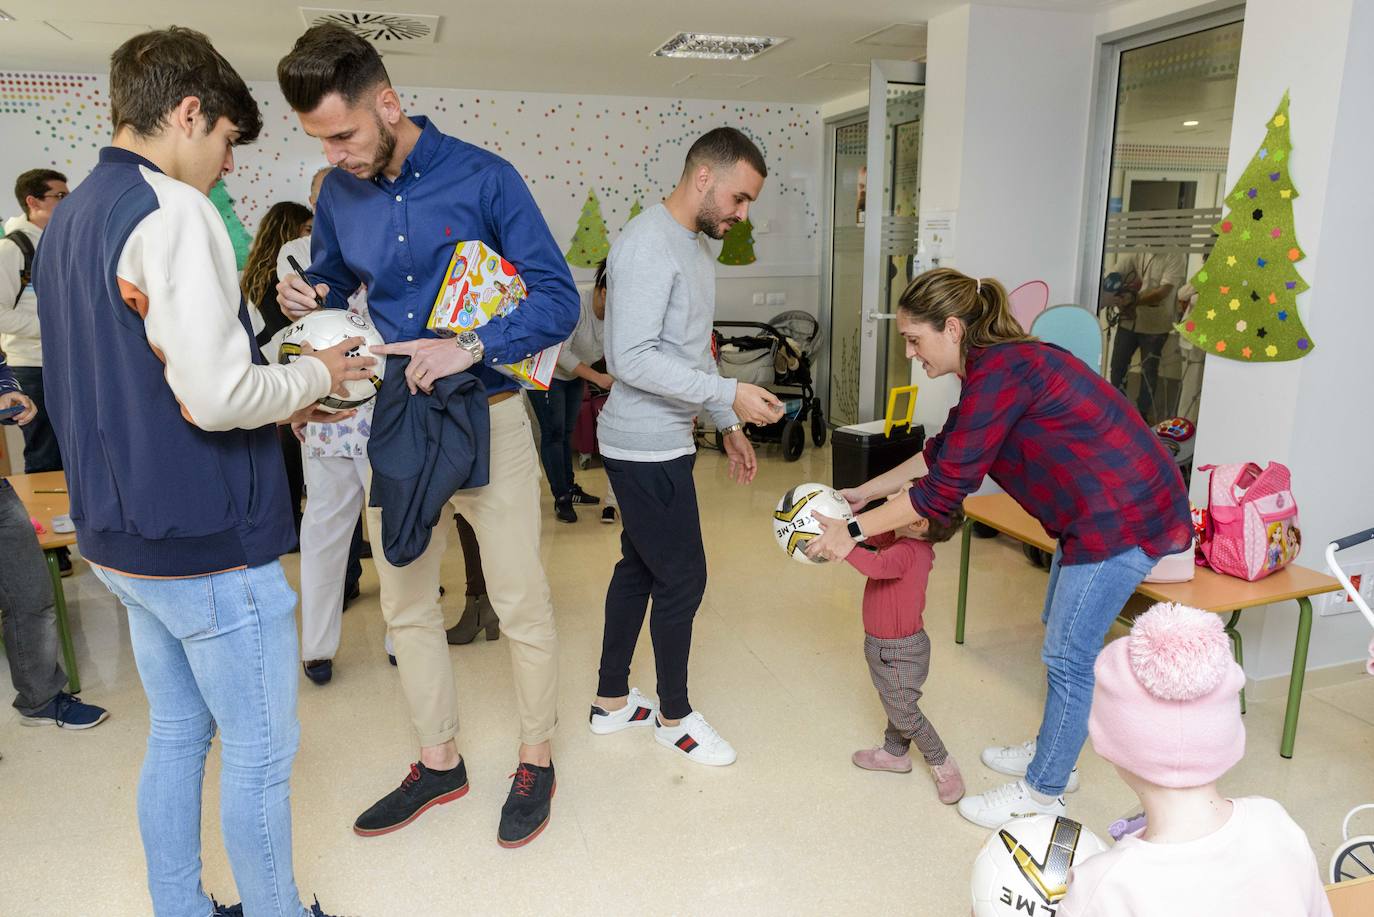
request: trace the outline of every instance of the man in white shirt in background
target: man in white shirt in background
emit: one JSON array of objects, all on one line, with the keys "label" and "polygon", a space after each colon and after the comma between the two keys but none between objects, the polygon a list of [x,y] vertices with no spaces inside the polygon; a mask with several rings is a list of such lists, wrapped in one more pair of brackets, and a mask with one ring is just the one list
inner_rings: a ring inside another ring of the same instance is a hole
[{"label": "man in white shirt in background", "polygon": [[[21,427],[25,443],[23,469],[25,473],[60,471],[63,467],[57,440],[46,411],[42,378],[42,353],[36,295],[29,277],[30,266],[43,231],[58,204],[69,192],[66,176],[52,169],[31,169],[19,175],[15,185],[15,196],[23,213],[4,222],[4,237],[0,239],[0,347],[19,385],[36,407],[38,413],[31,422]],[[59,565],[64,577],[72,572],[69,552],[64,547],[59,554]]]},{"label": "man in white shirt in background", "polygon": [[1125,252],[1119,256],[1113,271],[1121,279],[1122,287],[1115,291],[1106,290],[1105,280],[1101,303],[1119,309],[1120,318],[1115,330],[1111,352],[1109,382],[1124,393],[1126,389],[1126,377],[1133,357],[1138,350],[1141,380],[1136,402],[1140,412],[1147,422],[1154,423],[1154,398],[1158,380],[1161,354],[1175,323],[1179,320],[1177,293],[1186,280],[1187,265],[1186,256],[1180,252]]},{"label": "man in white shirt in background", "polygon": [[69,192],[65,175],[50,169],[33,169],[22,173],[15,183],[15,197],[24,213],[5,221],[4,238],[0,240],[0,346],[19,384],[38,409],[37,417],[23,428],[25,443],[25,473],[60,470],[62,465],[57,443],[44,404],[42,381],[42,355],[36,296],[27,271],[42,234],[58,204]]}]

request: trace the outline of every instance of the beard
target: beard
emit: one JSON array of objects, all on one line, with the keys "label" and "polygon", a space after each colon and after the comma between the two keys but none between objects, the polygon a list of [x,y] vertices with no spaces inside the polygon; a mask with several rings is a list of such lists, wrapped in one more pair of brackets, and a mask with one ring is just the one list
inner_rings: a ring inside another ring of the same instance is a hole
[{"label": "beard", "polygon": [[374,112],[374,118],[378,132],[378,146],[364,178],[370,179],[375,177],[382,172],[394,154],[396,147],[396,134]]},{"label": "beard", "polygon": [[[707,235],[713,239],[720,240],[738,220],[716,207],[714,201],[714,184],[707,191],[703,202],[696,216],[696,230]],[[724,230],[720,227],[723,223],[727,224]]]}]

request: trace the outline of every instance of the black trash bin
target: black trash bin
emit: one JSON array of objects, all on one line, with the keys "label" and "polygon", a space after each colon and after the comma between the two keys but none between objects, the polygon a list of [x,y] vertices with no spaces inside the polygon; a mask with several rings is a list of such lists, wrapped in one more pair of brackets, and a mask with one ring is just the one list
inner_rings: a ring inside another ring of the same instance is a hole
[{"label": "black trash bin", "polygon": [[840,427],[832,432],[833,486],[837,489],[854,487],[901,464],[923,449],[925,435],[923,425],[895,426],[885,435],[885,420],[876,420],[871,422]]}]

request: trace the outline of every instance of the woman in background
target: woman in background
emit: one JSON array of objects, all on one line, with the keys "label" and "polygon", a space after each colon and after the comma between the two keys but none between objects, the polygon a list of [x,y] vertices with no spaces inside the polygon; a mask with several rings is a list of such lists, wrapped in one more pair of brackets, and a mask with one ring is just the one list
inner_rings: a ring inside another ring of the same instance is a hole
[{"label": "woman in background", "polygon": [[[297,202],[285,201],[272,205],[260,223],[241,276],[240,287],[248,304],[258,347],[262,347],[291,322],[282,312],[276,301],[277,272],[276,267],[277,253],[286,242],[311,235],[314,216],[309,208]],[[279,426],[278,434],[287,473],[292,514],[298,537],[302,519],[302,500],[304,484],[300,443],[288,426]]]}]

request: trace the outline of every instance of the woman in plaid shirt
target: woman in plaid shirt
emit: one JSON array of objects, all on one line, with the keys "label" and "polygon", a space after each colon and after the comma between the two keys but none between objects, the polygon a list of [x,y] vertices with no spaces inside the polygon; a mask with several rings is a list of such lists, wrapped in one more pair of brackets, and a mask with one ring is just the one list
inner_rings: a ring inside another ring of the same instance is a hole
[{"label": "woman in plaid shirt", "polygon": [[906,501],[892,501],[857,517],[856,532],[835,521],[807,548],[810,555],[834,558],[847,541],[892,531],[922,519],[945,520],[989,476],[1058,539],[1042,619],[1046,626],[1042,657],[1047,667],[1047,695],[1038,737],[1018,745],[984,749],[981,761],[991,769],[1018,778],[1004,786],[960,801],[961,815],[990,829],[1018,816],[1065,813],[1063,793],[1077,789],[1076,760],[1084,742],[1094,683],[1093,667],[1110,624],[1159,558],[1187,547],[1192,537],[1188,501],[1181,476],[1163,446],[1125,398],[1082,361],[1060,348],[1030,338],[1010,314],[1005,289],[995,279],[974,279],[949,268],[917,276],[900,298],[898,329],[907,342],[907,352],[932,378],[955,372],[963,382],[961,396],[940,433],[927,441],[924,451],[892,471],[842,493],[856,510],[918,478]]}]

